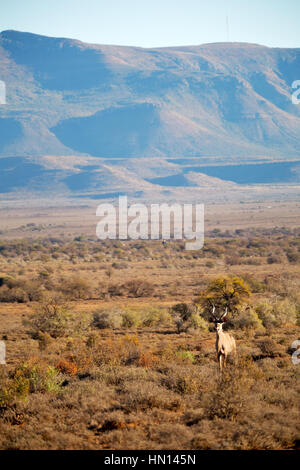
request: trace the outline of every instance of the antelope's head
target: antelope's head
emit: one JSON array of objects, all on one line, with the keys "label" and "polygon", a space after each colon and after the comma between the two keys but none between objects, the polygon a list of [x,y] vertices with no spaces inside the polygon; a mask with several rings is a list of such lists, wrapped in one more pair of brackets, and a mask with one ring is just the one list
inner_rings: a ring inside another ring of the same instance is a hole
[{"label": "antelope's head", "polygon": [[214,327],[215,331],[220,332],[222,331],[223,323],[226,322],[226,317],[228,310],[226,306],[225,312],[220,316],[218,318],[215,314],[215,307],[213,304],[213,308],[211,314],[211,318],[210,320],[214,323]]}]

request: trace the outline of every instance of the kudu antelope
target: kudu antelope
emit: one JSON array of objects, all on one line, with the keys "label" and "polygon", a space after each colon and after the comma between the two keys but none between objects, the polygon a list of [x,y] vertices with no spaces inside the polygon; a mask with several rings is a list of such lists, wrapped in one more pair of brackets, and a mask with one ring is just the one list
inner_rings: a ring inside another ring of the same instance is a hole
[{"label": "kudu antelope", "polygon": [[227,356],[233,353],[236,358],[236,344],[235,340],[232,335],[228,333],[223,331],[223,323],[226,321],[227,309],[226,307],[225,312],[218,318],[215,315],[215,306],[213,306],[212,312],[212,316],[211,320],[214,322],[216,334],[216,345],[217,359],[219,366],[219,370],[221,373],[226,364]]}]

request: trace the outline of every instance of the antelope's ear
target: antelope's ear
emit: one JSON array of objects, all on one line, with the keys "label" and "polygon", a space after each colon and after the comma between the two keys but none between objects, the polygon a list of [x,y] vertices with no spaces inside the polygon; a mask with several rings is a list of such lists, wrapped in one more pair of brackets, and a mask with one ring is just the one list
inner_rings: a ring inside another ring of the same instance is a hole
[{"label": "antelope's ear", "polygon": [[227,322],[227,318],[225,316],[222,320],[223,322]]},{"label": "antelope's ear", "polygon": [[209,319],[210,322],[214,322],[214,320],[211,316]]}]

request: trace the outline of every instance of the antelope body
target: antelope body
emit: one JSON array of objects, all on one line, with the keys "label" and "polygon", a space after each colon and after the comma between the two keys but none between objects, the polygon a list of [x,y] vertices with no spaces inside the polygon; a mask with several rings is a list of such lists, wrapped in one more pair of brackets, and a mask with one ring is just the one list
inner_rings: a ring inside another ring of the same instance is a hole
[{"label": "antelope body", "polygon": [[223,331],[223,323],[226,321],[225,318],[227,314],[227,308],[221,317],[217,318],[214,314],[215,310],[215,307],[213,307],[212,315],[213,319],[211,320],[215,323],[216,339],[216,345],[217,359],[219,366],[220,373],[225,366],[228,355],[233,354],[236,358],[236,344],[235,340],[232,335],[228,333]]}]

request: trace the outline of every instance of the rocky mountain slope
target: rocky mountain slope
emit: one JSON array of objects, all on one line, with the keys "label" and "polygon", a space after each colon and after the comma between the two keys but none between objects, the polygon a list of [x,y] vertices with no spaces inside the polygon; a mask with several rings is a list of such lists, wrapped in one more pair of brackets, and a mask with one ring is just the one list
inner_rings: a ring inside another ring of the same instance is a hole
[{"label": "rocky mountain slope", "polygon": [[[0,106],[0,193],[27,186],[36,177],[37,187],[57,185],[67,191],[108,187],[113,192],[129,184],[146,186],[153,185],[153,178],[161,178],[179,174],[180,162],[167,162],[166,158],[196,157],[199,164],[294,160],[300,159],[300,107],[291,102],[292,82],[300,78],[300,49],[273,49],[254,44],[222,43],[185,47],[146,49],[130,47],[95,45],[64,38],[52,38],[14,31],[3,31],[0,35],[0,79],[6,83],[7,104]],[[101,172],[94,160],[89,169],[77,167],[74,159],[72,168],[62,170],[63,160],[67,157],[98,157]],[[203,176],[185,175],[186,186],[203,184]],[[143,166],[129,164],[131,159],[148,158]],[[51,170],[47,169],[46,155],[53,155]],[[113,169],[108,170],[102,159]],[[123,160],[118,167],[117,159]]]}]

